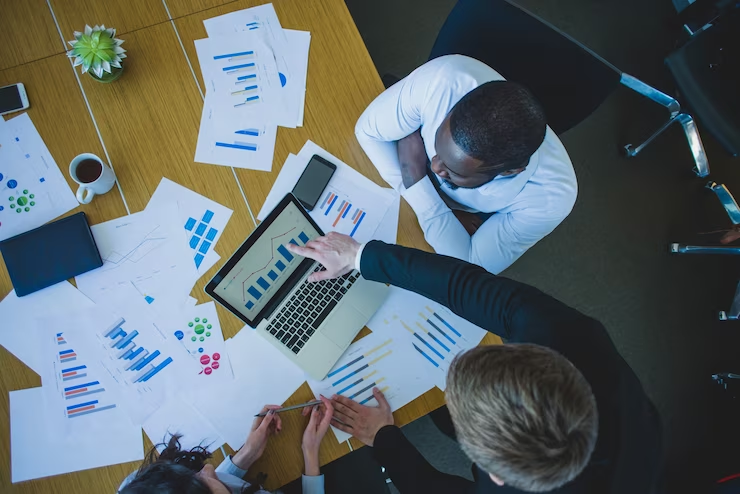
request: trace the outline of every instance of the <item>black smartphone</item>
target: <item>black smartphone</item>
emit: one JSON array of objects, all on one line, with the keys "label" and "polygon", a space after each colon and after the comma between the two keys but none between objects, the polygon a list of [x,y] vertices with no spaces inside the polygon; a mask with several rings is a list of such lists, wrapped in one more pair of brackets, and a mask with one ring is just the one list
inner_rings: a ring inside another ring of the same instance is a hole
[{"label": "black smartphone", "polygon": [[292,191],[292,192],[307,211],[312,211],[337,168],[336,166],[318,155],[314,155],[311,159]]}]

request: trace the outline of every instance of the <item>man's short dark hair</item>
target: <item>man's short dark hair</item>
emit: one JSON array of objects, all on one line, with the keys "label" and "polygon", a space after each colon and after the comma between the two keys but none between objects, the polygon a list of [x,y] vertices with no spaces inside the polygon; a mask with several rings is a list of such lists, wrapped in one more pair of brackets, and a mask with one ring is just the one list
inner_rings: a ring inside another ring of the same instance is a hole
[{"label": "man's short dark hair", "polygon": [[543,142],[546,130],[546,117],[541,106],[530,91],[523,86],[509,81],[493,81],[481,85],[464,96],[452,109],[450,115],[450,129],[453,140],[467,155],[485,162],[481,171],[488,170],[493,174],[525,166],[532,155]]},{"label": "man's short dark hair", "polygon": [[476,347],[457,356],[450,367],[447,379],[446,399],[459,443],[464,452],[483,470],[496,476],[511,487],[528,492],[549,492],[574,479],[587,465],[597,440],[598,418],[596,403],[589,384],[579,370],[563,356],[551,349],[533,344],[507,344]]}]

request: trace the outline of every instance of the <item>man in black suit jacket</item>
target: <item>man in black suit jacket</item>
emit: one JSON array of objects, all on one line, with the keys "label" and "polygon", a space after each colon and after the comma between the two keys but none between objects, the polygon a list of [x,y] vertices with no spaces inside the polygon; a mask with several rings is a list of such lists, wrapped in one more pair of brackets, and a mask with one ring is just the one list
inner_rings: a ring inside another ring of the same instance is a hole
[{"label": "man in black suit jacket", "polygon": [[479,347],[460,355],[449,369],[446,398],[459,444],[474,463],[474,482],[435,470],[394,425],[390,408],[379,390],[373,390],[380,407],[365,407],[343,397],[334,397],[335,415],[353,427],[334,424],[374,448],[374,454],[402,493],[484,493],[551,492],[574,494],[638,494],[654,492],[660,459],[660,428],[658,416],[633,372],[617,351],[602,324],[530,286],[491,274],[479,267],[460,260],[374,241],[361,245],[345,235],[331,233],[300,247],[290,245],[291,252],[320,261],[326,270],[312,275],[313,282],[335,277],[357,268],[367,280],[387,283],[412,291],[442,304],[465,319],[506,339],[506,345]]}]

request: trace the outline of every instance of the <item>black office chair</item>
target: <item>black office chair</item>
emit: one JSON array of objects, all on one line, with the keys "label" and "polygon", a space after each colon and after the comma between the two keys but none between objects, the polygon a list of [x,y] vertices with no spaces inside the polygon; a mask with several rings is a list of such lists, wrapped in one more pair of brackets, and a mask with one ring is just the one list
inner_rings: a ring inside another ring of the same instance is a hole
[{"label": "black office chair", "polygon": [[666,58],[666,64],[674,77],[680,95],[704,129],[714,136],[732,156],[740,156],[740,9],[735,8],[712,20],[711,25],[706,25],[692,36],[689,41]]},{"label": "black office chair", "polygon": [[530,89],[544,107],[550,127],[558,134],[565,132],[586,118],[621,84],[667,108],[671,119],[643,143],[637,146],[625,145],[626,156],[633,157],[674,122],[681,123],[696,165],[695,172],[702,177],[709,175],[709,166],[699,134],[691,116],[681,111],[680,105],[676,99],[623,72],[560,30],[525,10],[504,0],[459,0],[444,24],[433,47],[430,59],[449,54],[463,54],[479,60],[494,68],[506,78],[524,85]]}]

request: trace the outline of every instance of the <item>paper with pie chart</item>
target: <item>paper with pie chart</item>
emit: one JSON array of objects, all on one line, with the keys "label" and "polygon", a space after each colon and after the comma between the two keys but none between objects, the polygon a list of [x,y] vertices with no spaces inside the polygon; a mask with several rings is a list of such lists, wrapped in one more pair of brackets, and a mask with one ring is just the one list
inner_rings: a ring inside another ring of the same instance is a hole
[{"label": "paper with pie chart", "polygon": [[25,113],[9,121],[0,120],[0,241],[36,228],[77,207],[77,200],[28,115]]},{"label": "paper with pie chart", "polygon": [[179,341],[193,358],[198,362],[200,369],[198,376],[201,380],[211,381],[216,379],[221,380],[233,380],[233,375],[214,301],[185,309],[184,314],[178,318],[178,322],[169,328],[168,338],[173,338]]}]

